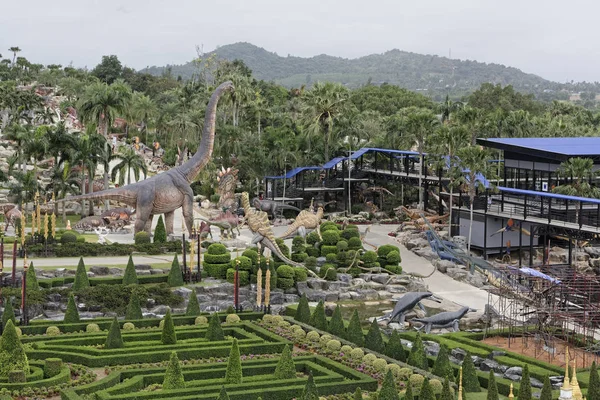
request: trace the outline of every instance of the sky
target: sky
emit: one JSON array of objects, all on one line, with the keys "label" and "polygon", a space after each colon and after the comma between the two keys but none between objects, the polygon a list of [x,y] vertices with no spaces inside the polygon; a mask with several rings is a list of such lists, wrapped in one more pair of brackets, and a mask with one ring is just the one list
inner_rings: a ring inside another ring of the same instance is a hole
[{"label": "sky", "polygon": [[597,16],[600,11],[600,3],[580,0],[561,1],[555,0],[388,0],[168,0],[0,0],[0,55],[9,56],[8,48],[14,46],[22,48],[21,55],[35,63],[69,65],[92,68],[100,62],[102,55],[116,54],[123,64],[138,69],[148,66],[185,63],[196,56],[196,45],[201,46],[207,52],[218,46],[239,42],[248,42],[283,56],[290,55],[308,57],[324,54],[348,58],[353,58],[394,49],[492,63],[504,64],[555,81],[600,81],[600,47],[597,40]]}]

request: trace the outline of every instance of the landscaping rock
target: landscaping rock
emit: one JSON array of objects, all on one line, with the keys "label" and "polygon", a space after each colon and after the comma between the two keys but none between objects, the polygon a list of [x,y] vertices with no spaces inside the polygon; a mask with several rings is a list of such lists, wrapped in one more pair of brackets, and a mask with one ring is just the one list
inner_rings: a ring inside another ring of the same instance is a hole
[{"label": "landscaping rock", "polygon": [[286,289],[284,291],[285,294],[297,294],[298,292],[299,291],[295,288],[294,287]]},{"label": "landscaping rock", "polygon": [[306,281],[302,282],[297,282],[296,285],[297,292],[301,294],[305,292],[308,288],[308,285]]},{"label": "landscaping rock", "polygon": [[284,302],[284,294],[281,292],[271,292],[270,304],[276,304],[274,305],[283,304]]},{"label": "landscaping rock", "polygon": [[507,368],[504,372],[504,377],[511,380],[515,381],[516,380],[520,380],[520,379],[522,375],[522,367],[509,367],[511,368]]},{"label": "landscaping rock", "polygon": [[530,377],[531,386],[535,388],[542,388],[543,386],[543,382],[542,382],[537,379],[532,377],[531,379]]},{"label": "landscaping rock", "polygon": [[388,285],[387,284],[386,289],[387,292],[395,294],[406,293],[407,291],[406,287],[401,285]]},{"label": "landscaping rock", "polygon": [[295,303],[299,302],[299,296],[295,294],[285,294],[284,297],[284,302],[287,303]]},{"label": "landscaping rock", "polygon": [[433,356],[437,356],[440,350],[440,344],[436,342],[430,341],[423,341],[423,344],[425,348],[427,354]]},{"label": "landscaping rock", "polygon": [[[88,270],[93,273],[100,276],[109,275],[109,273],[111,273],[109,268],[105,266],[93,266]],[[120,269],[116,268],[117,269],[120,271]]]},{"label": "landscaping rock", "polygon": [[343,273],[338,273],[338,280],[345,283],[350,284],[352,281],[352,275]]},{"label": "landscaping rock", "polygon": [[371,281],[380,284],[384,285],[385,284],[389,281],[390,277],[390,275],[388,274],[373,274],[371,278]]},{"label": "landscaping rock", "polygon": [[310,278],[308,279],[307,280],[307,284],[309,288],[317,290],[322,290],[326,287],[323,286],[327,284],[325,280],[317,278]]},{"label": "landscaping rock", "polygon": [[505,356],[506,354],[506,352],[498,350],[494,350],[489,354],[488,358],[492,359],[498,356]]},{"label": "landscaping rock", "polygon": [[434,252],[433,252],[431,248],[424,248],[414,251],[417,255],[426,259],[431,262],[439,258],[438,254]]},{"label": "landscaping rock", "polygon": [[447,275],[456,280],[460,281],[466,279],[466,278],[469,273],[459,268],[447,268],[447,272],[446,270]]},{"label": "landscaping rock", "polygon": [[135,267],[136,271],[141,270],[150,270],[152,269],[151,265],[141,264],[137,264],[139,265],[135,265]]},{"label": "landscaping rock", "polygon": [[56,268],[58,269],[54,270],[54,276],[57,277],[63,277],[66,273],[66,268]]},{"label": "landscaping rock", "polygon": [[52,302],[46,302],[43,307],[45,310],[58,311],[60,310],[60,303]]},{"label": "landscaping rock", "polygon": [[433,261],[433,265],[436,267],[439,272],[446,273],[448,268],[456,268],[456,264],[453,261],[445,260],[438,259]]},{"label": "landscaping rock", "polygon": [[147,275],[151,275],[151,270],[136,270],[136,274],[139,276]]},{"label": "landscaping rock", "polygon": [[153,308],[148,312],[158,315],[166,315],[167,311],[171,309],[169,306],[164,305],[160,305],[158,306]]},{"label": "landscaping rock", "polygon": [[463,361],[467,353],[466,351],[460,348],[455,348],[451,350],[451,356],[459,360],[459,361]]},{"label": "landscaping rock", "polygon": [[153,268],[151,271],[150,269],[151,275],[160,275],[165,274],[165,271],[161,269],[157,269]]},{"label": "landscaping rock", "polygon": [[336,292],[326,292],[325,301],[332,302],[338,301],[339,298],[339,294]]},{"label": "landscaping rock", "polygon": [[124,273],[123,269],[119,268],[109,268],[109,274],[112,275],[123,275]]},{"label": "landscaping rock", "polygon": [[308,301],[311,302],[325,301],[326,299],[327,292],[321,290],[317,290],[309,289],[303,293],[301,293],[306,295]]},{"label": "landscaping rock", "polygon": [[351,300],[352,298],[351,294],[348,292],[340,292],[338,298],[340,300]]},{"label": "landscaping rock", "polygon": [[182,297],[186,299],[189,298],[189,297],[192,292],[192,290],[184,287],[179,287],[173,291],[174,294]]},{"label": "landscaping rock", "polygon": [[419,249],[429,246],[429,242],[425,239],[421,238],[414,238],[406,242],[405,246],[408,250]]},{"label": "landscaping rock", "polygon": [[479,368],[482,371],[487,372],[491,370],[497,373],[505,372],[501,368],[500,364],[495,361],[485,359],[487,360],[484,360],[480,363]]}]

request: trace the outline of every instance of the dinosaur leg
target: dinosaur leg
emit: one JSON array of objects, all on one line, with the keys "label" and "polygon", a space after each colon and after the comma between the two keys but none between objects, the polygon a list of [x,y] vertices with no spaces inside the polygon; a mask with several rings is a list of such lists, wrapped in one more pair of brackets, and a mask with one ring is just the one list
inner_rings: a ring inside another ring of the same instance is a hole
[{"label": "dinosaur leg", "polygon": [[151,214],[148,219],[145,225],[144,229],[146,232],[151,233],[152,229],[153,215]]},{"label": "dinosaur leg", "polygon": [[251,242],[251,246],[252,245],[262,242],[262,241],[264,238],[265,237],[259,234],[255,234]]},{"label": "dinosaur leg", "polygon": [[453,332],[458,332],[459,330],[459,320],[457,319],[456,318],[453,322],[453,327],[452,325]]},{"label": "dinosaur leg", "polygon": [[163,214],[165,217],[165,226],[167,235],[173,235],[174,215],[174,211]]},{"label": "dinosaur leg", "polygon": [[145,230],[146,224],[151,215],[153,206],[153,202],[155,195],[155,191],[152,187],[152,189],[140,191],[137,196],[136,207],[136,217],[134,233],[137,233]]},{"label": "dinosaur leg", "polygon": [[183,217],[189,234],[191,235],[192,230],[193,226],[193,194],[192,189],[188,186],[188,192],[185,194],[182,206]]},{"label": "dinosaur leg", "polygon": [[427,323],[425,327],[425,333],[428,334],[431,332],[432,325],[431,323]]},{"label": "dinosaur leg", "polygon": [[405,314],[403,311],[400,316],[399,323],[402,327],[404,325],[405,321]]},{"label": "dinosaur leg", "polygon": [[297,234],[299,234],[305,241],[307,235],[306,228],[303,226],[299,226],[297,230]]}]

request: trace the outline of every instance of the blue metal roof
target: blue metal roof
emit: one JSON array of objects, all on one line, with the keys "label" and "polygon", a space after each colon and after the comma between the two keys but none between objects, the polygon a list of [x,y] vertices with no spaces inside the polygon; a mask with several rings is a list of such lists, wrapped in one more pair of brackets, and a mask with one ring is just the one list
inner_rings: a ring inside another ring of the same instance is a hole
[{"label": "blue metal roof", "polygon": [[575,137],[571,138],[561,137],[553,138],[500,138],[478,139],[479,143],[485,146],[506,149],[506,146],[510,146],[512,150],[521,152],[536,151],[558,154],[569,157],[575,157],[600,155],[600,137]]},{"label": "blue metal roof", "polygon": [[323,164],[322,168],[324,169],[328,169],[332,168],[338,164],[339,163],[347,159],[347,157],[336,157],[324,164]]},{"label": "blue metal roof", "polygon": [[573,196],[564,195],[551,192],[544,192],[528,190],[510,188],[498,186],[498,190],[502,192],[511,193],[522,195],[536,196],[559,199],[561,200],[578,201],[586,203],[600,204],[600,199],[583,197]]},{"label": "blue metal roof", "polygon": [[285,175],[277,176],[265,176],[265,179],[282,179],[284,178],[289,179],[293,177],[299,173],[303,171],[310,170],[320,170],[323,168],[319,166],[312,166],[310,167],[298,167],[286,172],[286,174]]},{"label": "blue metal roof", "polygon": [[372,152],[379,152],[389,154],[415,155],[419,155],[419,152],[388,149],[376,148],[362,148],[352,153],[351,158],[353,160],[355,160],[367,153]]}]

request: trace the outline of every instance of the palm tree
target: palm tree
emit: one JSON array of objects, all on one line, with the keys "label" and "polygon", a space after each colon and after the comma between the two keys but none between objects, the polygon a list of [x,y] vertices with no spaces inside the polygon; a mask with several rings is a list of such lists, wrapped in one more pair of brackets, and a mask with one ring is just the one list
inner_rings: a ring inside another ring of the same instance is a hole
[{"label": "palm tree", "polygon": [[28,171],[24,173],[20,172],[14,172],[14,177],[16,178],[15,182],[10,185],[9,194],[15,197],[22,210],[24,210],[23,204],[34,200],[34,194],[38,192],[42,192],[42,187],[35,177],[34,171]]},{"label": "palm tree", "polygon": [[482,116],[482,112],[481,109],[475,108],[468,105],[464,105],[456,114],[458,122],[462,124],[469,130],[470,134],[470,144],[475,145],[477,136],[479,131],[480,120]]},{"label": "palm tree", "polygon": [[69,134],[63,120],[55,126],[47,130],[48,151],[54,158],[55,166],[72,158],[73,152],[77,146],[77,140],[75,136]]},{"label": "palm tree", "polygon": [[[113,152],[111,144],[107,141],[104,141],[103,145],[100,152],[98,154],[97,159],[98,163],[102,165],[103,169],[103,184],[104,190],[109,189],[110,163],[118,158]],[[110,201],[105,199],[105,210],[110,209]]]},{"label": "palm tree", "polygon": [[132,101],[132,105],[133,113],[141,122],[142,126],[142,130],[141,132],[144,136],[144,143],[148,145],[148,125],[150,120],[154,118],[157,112],[157,107],[155,103],[149,96],[141,94],[136,92],[133,96]]},{"label": "palm tree", "polygon": [[461,179],[466,185],[468,194],[470,201],[470,221],[468,237],[468,251],[470,251],[471,245],[473,218],[473,209],[477,188],[483,184],[477,179],[478,174],[487,175],[489,168],[488,169],[489,163],[488,164],[489,153],[478,146],[468,146],[460,148],[457,152],[457,154],[459,161],[459,166],[463,172]]},{"label": "palm tree", "polygon": [[[50,188],[57,199],[65,198],[68,194],[75,195],[80,193],[78,185],[79,184],[77,175],[71,168],[70,163],[67,161],[60,165],[55,165],[52,170]],[[62,201],[62,220],[65,225],[66,223],[66,203]],[[58,202],[55,202],[55,214],[58,214]]]},{"label": "palm tree", "polygon": [[18,161],[23,173],[26,171],[25,155],[24,148],[23,144],[28,138],[32,136],[32,127],[29,125],[22,125],[17,123],[13,123],[7,127],[4,133],[4,138],[8,140],[16,142],[16,146],[18,157]]},{"label": "palm tree", "polygon": [[144,180],[147,175],[147,168],[144,160],[142,156],[138,154],[135,150],[129,147],[122,147],[119,153],[117,153],[115,158],[121,161],[113,167],[111,174],[112,179],[114,182],[118,173],[119,177],[119,185],[124,185],[125,175],[127,175],[127,183],[131,185],[131,172],[133,169],[134,176],[136,181],[139,181],[140,171],[144,173]]},{"label": "palm tree", "polygon": [[305,125],[308,127],[308,135],[313,138],[318,137],[323,139],[324,147],[324,163],[330,160],[330,147],[337,139],[335,135],[334,124],[344,113],[347,107],[346,104],[349,98],[349,93],[348,89],[338,83],[327,82],[325,83],[317,82],[312,89],[304,93],[302,112]]},{"label": "palm tree", "polygon": [[17,46],[13,46],[14,47],[10,47],[8,50],[13,53],[13,55],[12,66],[14,67],[16,59],[16,57],[17,53],[21,52],[21,49]]},{"label": "palm tree", "polygon": [[[87,168],[88,176],[88,193],[93,193],[93,184],[95,171],[99,155],[103,150],[106,140],[102,135],[96,133],[96,129],[95,125],[89,125],[86,130],[86,133],[78,138],[77,147],[77,152],[74,161],[81,165],[81,193],[85,193],[85,171]],[[93,201],[90,201],[88,215],[93,215]],[[85,200],[82,200],[82,217],[85,216]]]},{"label": "palm tree", "polygon": [[81,100],[80,101],[79,110],[83,121],[87,123],[94,123],[99,127],[104,137],[108,136],[109,127],[111,126],[117,112],[123,112],[130,94],[127,90],[127,86],[118,81],[110,85],[99,82],[94,83],[87,87]]}]

